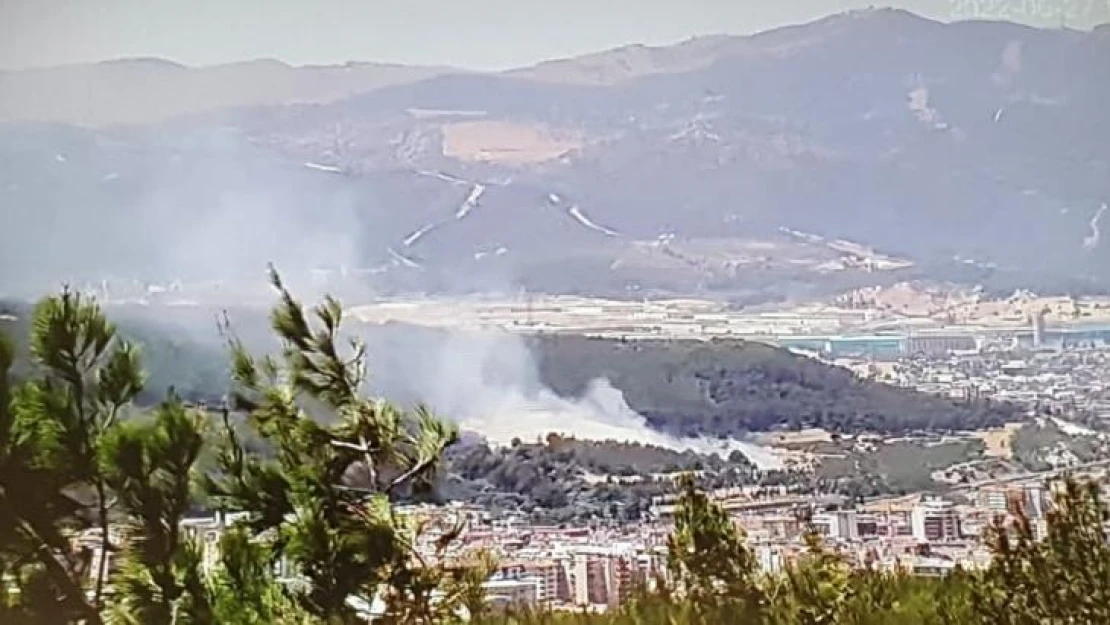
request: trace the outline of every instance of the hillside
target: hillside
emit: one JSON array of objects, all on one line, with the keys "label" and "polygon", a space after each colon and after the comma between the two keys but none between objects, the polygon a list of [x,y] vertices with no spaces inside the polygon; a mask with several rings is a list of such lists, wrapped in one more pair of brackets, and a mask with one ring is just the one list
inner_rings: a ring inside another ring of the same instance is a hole
[{"label": "hillside", "polygon": [[731,487],[758,482],[750,464],[738,454],[724,459],[633,444],[583,441],[550,436],[547,441],[520,442],[509,447],[493,448],[487,445],[462,443],[448,452],[445,465],[450,477],[444,481],[442,496],[470,501],[490,508],[531,511],[541,510],[548,519],[563,523],[574,518],[606,517],[636,519],[649,509],[651,497],[673,491],[673,476],[680,471],[702,471],[702,482],[713,487]]},{"label": "hillside", "polygon": [[[563,421],[550,427],[572,428],[564,433],[588,439],[574,424],[623,418],[610,402],[620,398],[655,431],[676,436],[725,437],[772,430],[818,427],[841,433],[873,432],[899,434],[990,428],[1025,417],[1010,405],[954,401],[875,382],[859,381],[847,371],[761,344],[738,341],[628,341],[552,335],[521,339],[500,333],[451,332],[398,325],[363,328],[362,333],[369,349],[371,389],[403,403],[427,402],[448,418],[493,428],[501,417],[535,434],[525,440],[549,433],[520,422],[532,411],[534,419],[544,419],[543,410],[558,412],[573,407],[575,421]],[[139,343],[149,375],[147,400],[158,399],[171,384],[187,398],[217,402],[225,392],[226,363],[213,322],[206,335],[193,324],[197,314],[175,320],[168,310],[157,319],[118,314],[121,334]],[[259,313],[235,312],[237,332],[260,349],[273,348],[260,342],[265,323]],[[0,307],[17,315],[0,322],[0,329],[17,338],[26,335],[26,307]],[[621,394],[614,398],[588,397],[598,380],[606,380]],[[611,431],[637,433],[633,422]],[[530,400],[550,394],[545,404]],[[510,414],[494,414],[509,407]]]},{"label": "hillside", "polygon": [[679,435],[732,436],[775,429],[821,428],[840,433],[874,432],[900,435],[917,431],[937,432],[995,427],[1020,416],[1013,407],[954,401],[880,383],[857,380],[850,372],[762,344],[731,340],[699,341],[618,341],[581,337],[561,336],[538,338],[535,349],[543,379],[561,396],[579,396],[593,379],[603,377],[622,390],[631,409],[644,416],[652,427]]},{"label": "hillside", "polygon": [[[288,88],[268,100],[211,102],[208,112],[149,126],[96,130],[22,123],[0,126],[0,207],[8,218],[0,261],[27,256],[29,241],[67,251],[9,278],[54,283],[75,274],[220,278],[257,272],[265,258],[284,257],[288,270],[341,266],[366,269],[360,279],[379,290],[422,291],[513,289],[623,293],[709,293],[730,297],[771,299],[894,279],[886,269],[867,271],[867,257],[808,262],[828,251],[784,251],[797,232],[816,242],[843,239],[913,264],[898,279],[959,276],[970,282],[1059,284],[1064,291],[1105,290],[1110,284],[1108,247],[1101,241],[1102,206],[1110,200],[1110,81],[1110,40],[1104,33],[1038,29],[999,22],[936,23],[898,10],[857,11],[749,37],[698,38],[669,48],[628,48],[501,74],[456,74],[423,69],[384,87],[369,78],[357,86]],[[66,233],[110,223],[111,239],[91,247],[51,226],[61,220],[74,225]],[[169,90],[126,77],[136,102]],[[277,74],[341,73],[341,69],[284,68]],[[204,71],[157,66],[157,75]],[[49,91],[31,85],[20,98],[40,97]],[[265,221],[275,236],[250,227]],[[314,104],[278,103],[308,97]]]},{"label": "hillside", "polygon": [[330,102],[382,86],[410,82],[453,71],[447,68],[405,66],[368,63],[350,63],[340,66],[308,66],[294,67],[272,59],[266,59],[201,68],[194,68],[159,59],[134,58],[100,63],[0,72],[0,122],[47,122],[99,127],[121,124],[145,124],[232,107]]},{"label": "hillside", "polygon": [[[672,490],[671,473],[698,470],[701,483],[713,489],[756,484],[838,492],[854,497],[943,487],[930,473],[982,457],[982,445],[973,439],[936,444],[949,431],[986,428],[1025,418],[1022,413],[1006,405],[954,402],[876,383],[859,382],[846,371],[766,346],[739,342],[661,341],[628,342],[568,336],[544,336],[522,340],[502,335],[478,335],[395,325],[363,329],[369,348],[372,389],[402,403],[425,401],[444,417],[463,422],[464,439],[447,455],[441,495],[503,509],[534,511],[543,519],[564,522],[578,517],[609,516],[635,519],[646,510],[652,497]],[[142,406],[160,401],[170,387],[187,399],[219,406],[226,388],[226,354],[216,341],[214,326],[208,339],[196,326],[200,311],[183,314],[165,310],[155,320],[134,310],[114,313],[123,336],[137,343],[148,375]],[[859,448],[850,436],[805,449],[818,457],[813,473],[762,465],[766,451],[747,446],[730,451],[698,445],[700,452],[675,450],[677,438],[708,439],[803,427],[822,427],[836,433],[930,434],[919,439]],[[17,340],[16,377],[27,374],[26,341],[29,307],[10,302],[0,304],[0,331]],[[238,335],[259,350],[269,347],[260,311],[233,311]],[[597,380],[606,379],[619,394],[608,399],[598,394]],[[519,434],[511,440],[502,438],[505,423],[500,414]],[[614,402],[626,404],[625,413]]]},{"label": "hillside", "polygon": [[[212,314],[209,338],[203,341],[197,339],[196,334],[186,333],[163,320],[155,321],[132,315],[111,317],[122,337],[138,346],[146,374],[145,387],[138,400],[144,405],[152,405],[163,400],[171,388],[187,399],[218,402],[226,392],[228,373],[226,351],[216,341],[215,313]],[[12,372],[18,377],[27,374],[29,365],[28,342],[31,307],[25,303],[0,299],[0,333],[8,337],[16,347],[17,357]]]}]

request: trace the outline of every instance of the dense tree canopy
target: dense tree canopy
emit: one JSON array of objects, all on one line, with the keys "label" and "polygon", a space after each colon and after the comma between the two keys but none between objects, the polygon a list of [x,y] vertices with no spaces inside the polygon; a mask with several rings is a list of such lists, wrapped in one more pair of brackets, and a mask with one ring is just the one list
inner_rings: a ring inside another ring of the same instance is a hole
[{"label": "dense tree canopy", "polygon": [[673,492],[675,474],[685,471],[700,471],[699,484],[708,487],[731,487],[776,479],[774,475],[755,475],[753,466],[739,453],[727,458],[682,452],[640,444],[611,441],[585,441],[550,434],[544,441],[517,441],[509,447],[493,447],[483,443],[462,443],[445,455],[445,468],[450,476],[443,489],[445,495],[498,509],[531,511],[540,520],[559,522],[605,517],[625,520],[640,519],[650,510],[651,498]]},{"label": "dense tree canopy", "polygon": [[695,341],[648,340],[624,341],[573,336],[543,336],[534,340],[543,379],[559,393],[568,396],[581,396],[592,380],[603,376],[624,392],[627,403],[660,430],[687,435],[725,436],[781,428],[793,429],[815,427],[843,433],[872,432],[895,434],[980,429],[1023,417],[1013,406],[955,401],[873,381],[860,380],[848,371],[762,344],[733,340]]}]

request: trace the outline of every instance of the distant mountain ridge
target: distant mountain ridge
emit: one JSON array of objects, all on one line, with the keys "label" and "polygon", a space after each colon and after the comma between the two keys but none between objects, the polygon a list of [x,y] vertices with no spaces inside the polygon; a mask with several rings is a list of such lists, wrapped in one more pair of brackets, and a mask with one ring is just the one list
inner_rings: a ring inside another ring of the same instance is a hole
[{"label": "distant mountain ridge", "polygon": [[331,66],[291,66],[271,58],[194,68],[158,58],[130,58],[96,63],[4,72],[0,72],[0,122],[18,122],[22,121],[64,123],[91,127],[162,122],[175,117],[232,107],[328,102],[386,85],[410,82],[445,73],[458,73],[456,69],[372,63],[353,63]]},{"label": "distant mountain ridge", "polygon": [[[508,71],[506,75],[559,83],[609,85],[657,74],[677,73],[701,70],[721,61],[743,57],[749,59],[763,55],[787,55],[809,46],[815,45],[847,28],[855,28],[863,20],[881,28],[902,28],[909,25],[942,27],[940,23],[900,9],[881,8],[850,11],[829,16],[811,23],[785,26],[747,36],[718,34],[694,37],[676,44],[661,46],[629,45],[594,53],[543,62],[532,66]],[[810,36],[820,29],[825,30],[818,36]]]},{"label": "distant mountain ridge", "polygon": [[[481,73],[448,67],[350,61],[344,64],[295,66],[270,58],[194,67],[158,57],[130,57],[97,62],[0,72],[0,122],[34,122],[63,123],[89,127],[162,122],[177,117],[228,108],[306,103],[326,103],[385,86],[409,84],[440,75]],[[701,70],[721,60],[745,54],[774,53],[806,43],[794,33],[811,25],[788,26],[750,36],[718,35],[697,36],[674,45],[652,46],[634,44],[564,59],[557,59],[489,75],[499,75],[563,84],[612,85],[651,75]],[[864,17],[873,20],[910,20],[940,25],[902,10],[876,9],[837,14],[813,24],[841,22]]]},{"label": "distant mountain ridge", "polygon": [[[374,286],[435,292],[454,286],[619,293],[719,293],[744,299],[754,292],[805,292],[811,286],[830,289],[883,279],[956,275],[971,281],[1033,281],[1077,291],[1110,289],[1110,249],[1102,238],[1104,207],[1110,196],[1110,39],[1101,31],[1046,30],[999,22],[939,23],[896,10],[867,10],[751,36],[701,38],[664,48],[633,47],[496,74],[428,70],[324,102],[350,85],[316,91],[313,102],[228,105],[157,124],[99,131],[13,123],[0,129],[0,202],[21,219],[20,239],[0,248],[0,261],[31,253],[23,241],[50,241],[55,249],[82,249],[80,238],[54,229],[46,215],[121,229],[118,244],[89,251],[107,259],[100,271],[171,273],[196,255],[149,239],[150,233],[168,232],[205,253],[205,271],[250,272],[277,255],[308,267],[326,264],[364,268]],[[874,271],[865,257],[828,257],[828,246],[800,243],[782,232],[803,232],[823,240],[844,239],[911,262],[912,269]],[[50,275],[63,271],[71,259],[51,258]],[[273,238],[251,226],[272,223]],[[157,74],[200,71],[159,68]]]}]

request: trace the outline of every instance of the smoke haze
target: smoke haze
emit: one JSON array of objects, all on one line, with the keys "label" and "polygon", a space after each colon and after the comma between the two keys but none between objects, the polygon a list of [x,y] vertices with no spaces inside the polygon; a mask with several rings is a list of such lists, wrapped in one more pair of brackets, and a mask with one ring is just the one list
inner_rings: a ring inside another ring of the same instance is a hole
[{"label": "smoke haze", "polygon": [[6,232],[15,233],[0,244],[0,293],[38,295],[65,283],[135,280],[150,282],[233,280],[257,284],[271,260],[291,272],[305,273],[314,267],[356,265],[362,229],[356,195],[331,174],[314,172],[266,154],[234,131],[215,130],[176,136],[168,132],[143,132],[143,142],[128,142],[92,132],[8,128],[0,139],[0,201],[4,208]]},{"label": "smoke haze", "polygon": [[559,395],[542,383],[534,356],[520,336],[491,331],[420,332],[395,326],[370,332],[371,384],[373,391],[400,403],[424,402],[442,416],[458,423],[462,429],[480,433],[496,444],[507,444],[516,437],[527,442],[554,433],[590,440],[613,440],[725,456],[738,450],[762,468],[776,468],[781,464],[772,452],[742,441],[712,441],[700,439],[680,439],[651,429],[644,418],[629,407],[621,391],[604,379],[594,380],[580,398],[567,398]]}]

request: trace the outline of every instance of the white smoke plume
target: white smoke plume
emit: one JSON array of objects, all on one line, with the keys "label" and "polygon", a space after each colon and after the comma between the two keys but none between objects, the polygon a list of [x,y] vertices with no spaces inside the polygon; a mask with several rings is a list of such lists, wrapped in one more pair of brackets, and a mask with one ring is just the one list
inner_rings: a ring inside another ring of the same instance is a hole
[{"label": "white smoke plume", "polygon": [[[310,170],[276,157],[232,131],[175,132],[156,129],[132,131],[130,142],[116,141],[94,131],[67,128],[51,130],[16,127],[2,132],[7,169],[0,169],[0,199],[9,236],[0,247],[0,293],[35,298],[63,284],[108,286],[116,296],[136,285],[206,285],[226,284],[223,295],[233,303],[242,299],[236,289],[245,284],[265,294],[264,268],[271,260],[292,277],[323,267],[357,267],[371,243],[362,215],[367,209],[350,180]],[[12,147],[13,135],[27,143]]]},{"label": "white smoke plume", "polygon": [[651,429],[643,417],[630,408],[621,392],[605,379],[594,380],[579,399],[562,397],[542,383],[534,357],[520,337],[506,333],[457,331],[438,339],[403,337],[401,332],[389,332],[386,340],[373,343],[371,383],[374,391],[397,401],[426,403],[443,417],[456,421],[462,429],[479,433],[494,443],[507,444],[515,438],[528,441],[556,433],[588,440],[611,440],[633,442],[678,450],[691,450],[706,454],[717,453],[726,458],[732,451],[740,451],[761,468],[777,468],[782,464],[772,452],[747,442],[676,438]]}]

